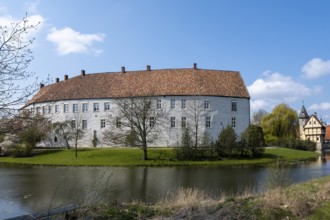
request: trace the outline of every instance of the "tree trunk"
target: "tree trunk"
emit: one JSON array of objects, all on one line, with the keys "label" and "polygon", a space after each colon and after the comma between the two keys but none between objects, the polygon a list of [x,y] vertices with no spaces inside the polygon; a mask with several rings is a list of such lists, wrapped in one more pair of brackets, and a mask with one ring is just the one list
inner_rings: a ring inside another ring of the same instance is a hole
[{"label": "tree trunk", "polygon": [[75,157],[79,156],[77,154],[77,142],[75,142]]},{"label": "tree trunk", "polygon": [[148,154],[147,147],[146,143],[145,143],[142,149],[143,151],[143,160],[148,160]]}]

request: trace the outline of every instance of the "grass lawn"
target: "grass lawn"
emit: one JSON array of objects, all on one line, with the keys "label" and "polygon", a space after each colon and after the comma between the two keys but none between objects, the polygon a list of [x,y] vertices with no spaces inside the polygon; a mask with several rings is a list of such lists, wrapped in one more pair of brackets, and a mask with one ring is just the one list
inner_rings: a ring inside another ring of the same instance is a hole
[{"label": "grass lawn", "polygon": [[44,150],[32,157],[22,158],[0,157],[0,163],[14,163],[23,164],[46,165],[84,166],[173,166],[196,165],[236,166],[237,165],[260,165],[272,163],[279,159],[293,162],[305,160],[316,159],[319,155],[318,153],[281,148],[267,148],[263,156],[258,158],[236,159],[224,159],[216,161],[176,161],[174,155],[174,150],[171,148],[149,148],[148,155],[151,160],[145,161],[142,160],[142,151],[137,148],[89,148],[87,149],[80,149],[78,152],[78,156],[76,159],[74,150]]}]

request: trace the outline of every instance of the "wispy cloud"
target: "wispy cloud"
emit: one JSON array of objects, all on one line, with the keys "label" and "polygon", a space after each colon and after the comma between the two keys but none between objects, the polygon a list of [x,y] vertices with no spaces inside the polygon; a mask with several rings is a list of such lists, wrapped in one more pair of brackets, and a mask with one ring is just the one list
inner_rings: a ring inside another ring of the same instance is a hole
[{"label": "wispy cloud", "polygon": [[314,104],[309,107],[309,109],[316,111],[319,110],[330,110],[330,102],[324,102],[320,104]]},{"label": "wispy cloud", "polygon": [[323,60],[319,58],[314,58],[306,63],[302,68],[302,70],[303,76],[309,79],[312,79],[320,77],[324,75],[326,75],[330,74],[330,60]]},{"label": "wispy cloud", "polygon": [[252,98],[251,101],[251,107],[252,111],[260,109],[270,110],[272,108],[276,105],[283,102],[290,103],[296,101],[300,99],[303,100],[303,97],[309,96],[316,93],[320,92],[321,88],[316,87],[312,89],[303,84],[294,81],[291,77],[283,75],[277,72],[273,72],[267,71],[262,74],[262,77],[254,81],[248,88],[250,94]]},{"label": "wispy cloud", "polygon": [[50,30],[50,32],[47,36],[47,40],[52,42],[56,45],[57,49],[56,49],[59,55],[66,55],[72,53],[90,53],[96,55],[102,52],[102,50],[93,46],[94,42],[102,42],[106,35],[102,34],[83,34],[72,29],[68,27],[61,29],[56,29],[55,27]]}]

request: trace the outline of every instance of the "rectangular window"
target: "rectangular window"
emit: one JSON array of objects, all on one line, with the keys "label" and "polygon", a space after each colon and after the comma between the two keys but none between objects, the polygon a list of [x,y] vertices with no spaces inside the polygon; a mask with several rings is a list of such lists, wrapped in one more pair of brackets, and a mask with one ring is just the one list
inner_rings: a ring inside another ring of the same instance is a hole
[{"label": "rectangular window", "polygon": [[73,112],[78,112],[78,104],[73,104]]},{"label": "rectangular window", "polygon": [[36,110],[36,114],[40,114],[40,107],[37,107]]},{"label": "rectangular window", "polygon": [[69,108],[68,104],[64,104],[63,111],[65,113],[67,113],[69,109]]},{"label": "rectangular window", "polygon": [[48,114],[51,114],[52,112],[52,106],[49,105],[48,108]]},{"label": "rectangular window", "polygon": [[93,106],[93,111],[96,112],[94,111],[99,111],[99,103],[94,103]]},{"label": "rectangular window", "polygon": [[55,105],[55,113],[59,113],[59,105]]},{"label": "rectangular window", "polygon": [[46,106],[43,106],[42,109],[42,114],[45,115],[46,113]]},{"label": "rectangular window", "polygon": [[161,109],[162,108],[161,101],[162,100],[157,100],[157,104],[156,107],[157,109]]},{"label": "rectangular window", "polygon": [[171,117],[170,120],[170,124],[171,128],[175,128],[175,117]]},{"label": "rectangular window", "polygon": [[171,99],[171,105],[170,103],[171,109],[173,109],[175,108],[175,99]]},{"label": "rectangular window", "polygon": [[121,118],[117,117],[116,120],[116,126],[117,128],[121,128]]},{"label": "rectangular window", "polygon": [[87,120],[82,120],[82,129],[85,129],[83,130],[87,129]]},{"label": "rectangular window", "polygon": [[105,102],[104,105],[104,111],[109,111],[110,109],[110,102]]},{"label": "rectangular window", "polygon": [[181,127],[184,128],[188,127],[187,126],[186,117],[182,117],[181,123]]},{"label": "rectangular window", "polygon": [[150,117],[149,122],[150,127],[154,127],[155,123],[155,117]]},{"label": "rectangular window", "polygon": [[186,99],[182,99],[181,102],[181,106],[184,110],[186,107]]},{"label": "rectangular window", "polygon": [[237,111],[237,102],[236,101],[232,101],[231,104],[231,110],[233,111]]},{"label": "rectangular window", "polygon": [[83,103],[82,106],[82,112],[87,112],[88,110],[88,103]]},{"label": "rectangular window", "polygon": [[206,125],[205,123],[206,128],[210,128],[211,126],[211,117],[210,116],[206,116]]},{"label": "rectangular window", "polygon": [[204,105],[205,110],[210,109],[210,101],[209,100],[205,100]]},{"label": "rectangular window", "polygon": [[71,129],[75,129],[76,127],[76,121],[75,120],[71,120]]},{"label": "rectangular window", "polygon": [[101,119],[101,123],[100,126],[101,128],[105,128],[105,119]]},{"label": "rectangular window", "polygon": [[236,118],[234,117],[233,116],[231,122],[232,120],[232,127],[235,128],[236,126]]}]

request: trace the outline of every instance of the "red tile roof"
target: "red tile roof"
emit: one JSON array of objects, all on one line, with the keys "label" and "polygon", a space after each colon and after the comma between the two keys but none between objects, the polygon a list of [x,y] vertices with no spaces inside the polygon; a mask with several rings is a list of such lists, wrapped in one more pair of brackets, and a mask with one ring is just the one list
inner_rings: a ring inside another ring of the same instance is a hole
[{"label": "red tile roof", "polygon": [[175,96],[179,95],[186,96],[193,96],[197,95],[208,96],[220,96],[229,97],[250,98],[248,91],[239,72],[235,71],[208,70],[191,68],[193,69],[171,69],[134,71],[109,73],[100,73],[81,75],[43,87],[39,91],[27,104],[46,102],[62,100],[90,99],[97,98],[114,98],[135,97],[158,96]]}]

